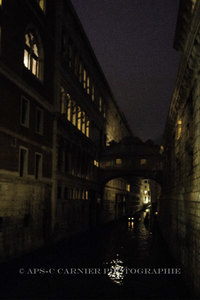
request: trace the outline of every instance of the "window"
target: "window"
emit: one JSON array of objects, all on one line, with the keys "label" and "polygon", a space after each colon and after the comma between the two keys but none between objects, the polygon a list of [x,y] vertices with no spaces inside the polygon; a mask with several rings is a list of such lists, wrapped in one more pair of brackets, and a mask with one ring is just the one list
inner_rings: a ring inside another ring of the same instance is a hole
[{"label": "window", "polygon": [[83,85],[84,89],[86,89],[86,85],[87,75],[85,67],[83,70]]},{"label": "window", "polygon": [[41,178],[42,176],[42,154],[38,153],[35,153],[35,179]]},{"label": "window", "polygon": [[197,0],[192,0],[192,11],[193,13]]},{"label": "window", "polygon": [[177,122],[176,131],[176,139],[179,140],[181,136],[182,128],[182,120],[178,120]]},{"label": "window", "polygon": [[147,159],[143,159],[145,158],[141,159],[140,160],[140,165],[145,165],[147,163]]},{"label": "window", "polygon": [[33,33],[33,31],[29,31],[29,32],[25,34],[25,39],[24,58],[24,65],[27,69],[31,71],[34,76],[41,79],[41,49],[39,49],[39,45],[36,34]]},{"label": "window", "polygon": [[42,11],[45,11],[45,7],[46,9],[45,4],[46,6],[45,0],[36,0],[38,3]]},{"label": "window", "polygon": [[99,110],[101,113],[102,109],[102,99],[100,95],[99,100]]},{"label": "window", "polygon": [[20,147],[19,150],[19,173],[20,177],[24,177],[23,176],[27,175],[28,171],[28,150],[26,148],[22,147]]},{"label": "window", "polygon": [[91,93],[91,97],[93,102],[95,99],[94,88],[94,84],[92,84]]},{"label": "window", "polygon": [[85,194],[85,199],[88,200],[88,191],[86,189]]},{"label": "window", "polygon": [[122,159],[121,158],[117,158],[115,161],[116,166],[117,165],[121,165],[122,163]]},{"label": "window", "polygon": [[86,119],[85,112],[82,112],[82,133],[85,134],[86,132]]},{"label": "window", "polygon": [[21,102],[20,115],[20,121],[21,125],[26,126],[24,127],[29,127],[29,100],[28,100],[25,98],[21,98]]},{"label": "window", "polygon": [[77,127],[80,131],[81,129],[81,119],[82,113],[80,107],[77,107],[77,113],[78,111],[77,118]]},{"label": "window", "polygon": [[2,0],[0,0],[0,6],[2,6]]},{"label": "window", "polygon": [[87,80],[87,94],[90,94],[90,77],[88,75]]},{"label": "window", "polygon": [[61,86],[60,97],[60,112],[61,114],[65,114],[66,112],[66,107],[65,94],[64,90]]},{"label": "window", "polygon": [[36,133],[41,134],[43,134],[43,112],[40,108],[36,108],[36,126],[35,130],[36,128]]},{"label": "window", "polygon": [[126,184],[126,191],[130,192],[130,184]]},{"label": "window", "polygon": [[86,136],[89,137],[90,133],[90,122],[88,119],[86,122]]},{"label": "window", "polygon": [[71,95],[67,94],[68,101],[67,102],[67,120],[70,121],[71,121],[72,117],[71,119],[72,113],[72,102],[70,98],[70,96]]},{"label": "window", "polygon": [[73,103],[73,107],[72,118],[72,123],[75,127],[76,125],[76,116],[77,108],[75,103]]},{"label": "window", "polygon": [[99,167],[99,161],[95,160],[94,161],[94,166]]}]

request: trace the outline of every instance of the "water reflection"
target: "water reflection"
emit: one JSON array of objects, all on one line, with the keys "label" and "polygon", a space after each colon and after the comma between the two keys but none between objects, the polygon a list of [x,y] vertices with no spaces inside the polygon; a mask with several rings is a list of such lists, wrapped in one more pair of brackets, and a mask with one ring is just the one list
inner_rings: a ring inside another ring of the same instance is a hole
[{"label": "water reflection", "polygon": [[128,225],[128,231],[133,231],[134,227],[134,222],[132,221],[131,223],[129,220]]},{"label": "water reflection", "polygon": [[115,283],[119,285],[122,285],[123,283],[125,273],[124,275],[124,273],[125,269],[124,264],[122,260],[118,258],[119,256],[119,254],[116,254],[117,257],[109,262],[106,263],[107,267],[107,272],[106,272],[109,278]]}]

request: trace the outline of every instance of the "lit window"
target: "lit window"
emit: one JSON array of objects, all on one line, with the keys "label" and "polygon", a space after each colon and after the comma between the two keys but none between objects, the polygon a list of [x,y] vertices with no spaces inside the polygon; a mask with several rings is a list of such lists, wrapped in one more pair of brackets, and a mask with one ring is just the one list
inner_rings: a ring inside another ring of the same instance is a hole
[{"label": "lit window", "polygon": [[28,100],[24,98],[22,98],[21,101],[20,117],[20,121],[21,125],[26,126],[24,127],[29,127],[29,100]]},{"label": "lit window", "polygon": [[102,109],[102,99],[103,98],[99,97],[99,110],[101,113]]},{"label": "lit window", "polygon": [[61,114],[65,114],[66,112],[66,107],[65,94],[64,90],[61,86],[60,99],[60,112]]},{"label": "lit window", "polygon": [[37,107],[36,110],[36,133],[41,134],[43,133],[43,110],[41,110],[41,109]]},{"label": "lit window", "polygon": [[74,102],[73,106],[72,119],[72,123],[75,127],[76,125],[76,118],[77,108]]},{"label": "lit window", "polygon": [[164,151],[164,146],[162,144],[160,147],[160,153],[161,155]]},{"label": "lit window", "polygon": [[86,69],[84,69],[83,72],[83,86],[86,90],[86,82],[87,76]]},{"label": "lit window", "polygon": [[130,192],[130,184],[126,184],[126,191]]},{"label": "lit window", "polygon": [[192,12],[193,12],[197,1],[196,0],[192,0]]},{"label": "lit window", "polygon": [[77,118],[77,127],[80,131],[81,129],[81,119],[82,113],[80,107],[78,107],[77,110],[78,111]]},{"label": "lit window", "polygon": [[88,75],[87,80],[87,94],[90,94],[90,79]]},{"label": "lit window", "polygon": [[88,119],[86,122],[86,136],[89,137],[90,133],[90,122]]},{"label": "lit window", "polygon": [[94,89],[94,84],[92,84],[91,93],[91,97],[93,102],[95,100]]},{"label": "lit window", "polygon": [[179,140],[181,136],[182,128],[182,121],[180,120],[179,119],[177,123],[176,134],[176,139]]},{"label": "lit window", "polygon": [[0,0],[0,6],[2,6],[2,0]]},{"label": "lit window", "polygon": [[117,158],[115,161],[116,166],[117,165],[121,165],[122,163],[122,159],[121,158]]},{"label": "lit window", "polygon": [[140,159],[140,165],[145,165],[147,163],[147,159]]},{"label": "lit window", "polygon": [[31,32],[27,32],[29,33],[25,34],[25,39],[24,58],[24,66],[32,72],[32,74],[38,78],[40,77],[41,79],[41,61],[39,52],[40,52],[41,52],[41,48],[40,51],[39,51],[38,46],[38,42],[36,38],[36,35]]},{"label": "lit window", "polygon": [[104,103],[103,108],[103,117],[106,118],[106,107]]},{"label": "lit window", "polygon": [[45,12],[45,0],[37,0],[37,1],[39,5],[43,12],[44,10]]},{"label": "lit window", "polygon": [[88,200],[88,191],[86,189],[85,195],[85,199]]},{"label": "lit window", "polygon": [[28,150],[26,148],[22,147],[20,147],[19,152],[19,173],[20,177],[22,177],[26,175],[27,175],[28,171]]},{"label": "lit window", "polygon": [[35,156],[35,179],[41,178],[42,176],[42,154],[38,153],[36,153]]},{"label": "lit window", "polygon": [[71,119],[72,113],[72,102],[70,98],[70,96],[71,95],[67,94],[67,99],[68,97],[67,104],[67,120],[70,121],[71,121],[72,117]]},{"label": "lit window", "polygon": [[95,160],[94,161],[94,166],[99,167],[99,161]]},{"label": "lit window", "polygon": [[85,134],[86,132],[86,119],[85,112],[82,112],[82,133]]}]

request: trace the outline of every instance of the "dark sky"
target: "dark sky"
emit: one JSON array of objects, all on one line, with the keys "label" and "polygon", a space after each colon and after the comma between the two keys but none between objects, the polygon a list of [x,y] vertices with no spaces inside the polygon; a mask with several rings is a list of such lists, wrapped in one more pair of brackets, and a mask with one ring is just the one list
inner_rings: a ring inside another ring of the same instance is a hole
[{"label": "dark sky", "polygon": [[177,73],[179,59],[180,55],[173,48],[173,44],[179,0],[71,0],[79,17],[113,93],[118,104],[124,113],[134,134],[144,140],[150,139],[156,139],[162,135]]}]

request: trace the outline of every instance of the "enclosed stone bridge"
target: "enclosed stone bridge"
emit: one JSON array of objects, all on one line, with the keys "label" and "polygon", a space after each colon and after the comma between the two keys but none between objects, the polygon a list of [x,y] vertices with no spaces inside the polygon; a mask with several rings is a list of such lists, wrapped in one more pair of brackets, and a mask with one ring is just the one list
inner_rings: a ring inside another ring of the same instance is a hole
[{"label": "enclosed stone bridge", "polygon": [[130,141],[128,142],[114,143],[110,146],[106,148],[101,158],[101,165],[100,163],[101,171],[101,180],[105,183],[112,179],[120,177],[140,177],[152,179],[156,181],[162,185],[162,179],[163,161],[162,150],[160,146],[154,144],[149,142],[145,143],[141,142]]}]

